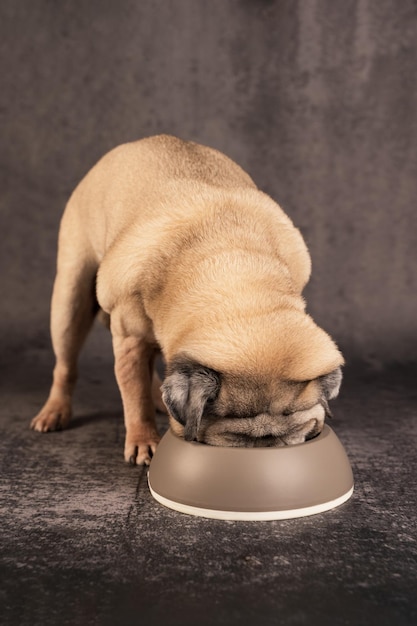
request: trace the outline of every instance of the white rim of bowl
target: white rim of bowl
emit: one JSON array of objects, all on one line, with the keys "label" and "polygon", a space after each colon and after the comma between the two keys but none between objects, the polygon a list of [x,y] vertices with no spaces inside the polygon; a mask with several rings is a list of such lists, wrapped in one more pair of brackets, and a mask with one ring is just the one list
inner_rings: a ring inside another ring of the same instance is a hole
[{"label": "white rim of bowl", "polygon": [[148,485],[152,496],[157,501],[164,506],[178,512],[199,517],[232,521],[267,521],[293,519],[318,514],[330,510],[339,506],[349,500],[355,490],[353,485],[348,492],[337,498],[317,505],[295,509],[291,509],[275,511],[227,511],[197,507],[177,502],[160,495],[152,489],[148,475]]}]

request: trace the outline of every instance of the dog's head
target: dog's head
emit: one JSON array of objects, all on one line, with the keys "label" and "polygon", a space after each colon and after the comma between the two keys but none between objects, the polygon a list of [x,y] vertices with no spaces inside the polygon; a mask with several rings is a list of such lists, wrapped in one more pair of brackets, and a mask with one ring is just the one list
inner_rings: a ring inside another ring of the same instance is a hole
[{"label": "dog's head", "polygon": [[302,442],[321,432],[326,416],[331,413],[327,402],[337,396],[341,383],[343,358],[328,335],[314,324],[309,316],[290,313],[280,317],[278,337],[270,336],[274,329],[269,327],[267,333],[252,334],[239,344],[225,344],[223,357],[217,349],[210,352],[206,341],[203,347],[208,359],[201,359],[201,345],[194,349],[197,359],[190,349],[177,355],[168,365],[167,376],[162,387],[163,399],[169,412],[173,430],[187,440],[193,440],[215,445],[250,447],[288,445]]}]

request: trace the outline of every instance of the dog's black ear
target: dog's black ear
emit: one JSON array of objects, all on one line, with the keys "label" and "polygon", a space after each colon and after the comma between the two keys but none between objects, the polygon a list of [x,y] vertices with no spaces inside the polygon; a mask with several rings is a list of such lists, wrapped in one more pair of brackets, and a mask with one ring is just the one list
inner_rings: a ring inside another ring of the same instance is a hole
[{"label": "dog's black ear", "polygon": [[338,396],[342,380],[342,371],[340,366],[328,374],[319,378],[324,397],[328,400],[332,399]]},{"label": "dog's black ear", "polygon": [[319,377],[319,380],[322,392],[321,403],[325,410],[326,417],[333,417],[331,412],[328,404],[328,400],[336,398],[339,392],[342,380],[342,374],[341,367],[339,367],[334,370],[328,374],[323,376]]},{"label": "dog's black ear", "polygon": [[217,399],[221,384],[220,376],[216,371],[187,359],[183,358],[173,361],[168,367],[168,374],[161,388],[162,392],[162,398],[171,416],[184,426],[184,438],[188,441],[196,440],[201,421],[207,402]]}]

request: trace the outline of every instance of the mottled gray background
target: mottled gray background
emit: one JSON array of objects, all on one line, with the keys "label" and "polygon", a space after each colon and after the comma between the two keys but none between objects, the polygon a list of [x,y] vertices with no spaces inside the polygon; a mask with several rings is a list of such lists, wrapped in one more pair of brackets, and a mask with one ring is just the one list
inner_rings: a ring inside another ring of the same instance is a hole
[{"label": "mottled gray background", "polygon": [[362,359],[376,368],[386,363],[416,360],[417,142],[417,4],[415,0],[120,0],[60,1],[42,0],[0,1],[1,91],[1,291],[0,334],[3,354],[24,344],[49,351],[48,310],[54,270],[58,222],[67,198],[76,183],[103,153],[120,143],[164,131],[213,146],[227,153],[249,171],[257,183],[280,203],[304,233],[313,257],[313,276],[306,293],[310,312],[337,340],[351,363]]}]

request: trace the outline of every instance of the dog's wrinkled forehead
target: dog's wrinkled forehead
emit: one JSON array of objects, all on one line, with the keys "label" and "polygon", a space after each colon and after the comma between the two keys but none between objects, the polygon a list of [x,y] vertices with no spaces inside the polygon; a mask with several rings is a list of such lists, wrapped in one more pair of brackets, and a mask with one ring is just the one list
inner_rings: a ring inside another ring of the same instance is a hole
[{"label": "dog's wrinkled forehead", "polygon": [[273,411],[279,412],[283,408],[292,403],[302,390],[305,384],[282,381],[275,379],[263,379],[248,375],[225,374],[222,378],[222,383],[216,403],[216,413],[220,416],[228,416],[232,415],[243,417]]},{"label": "dog's wrinkled forehead", "polygon": [[197,406],[208,405],[211,413],[220,416],[252,416],[270,409],[271,399],[278,396],[285,403],[300,391],[301,385],[283,383],[279,381],[273,381],[271,389],[271,381],[258,377],[240,373],[220,372],[185,357],[175,359],[169,366],[166,379],[162,387],[164,400],[174,418],[185,425],[190,412],[195,411]]}]

